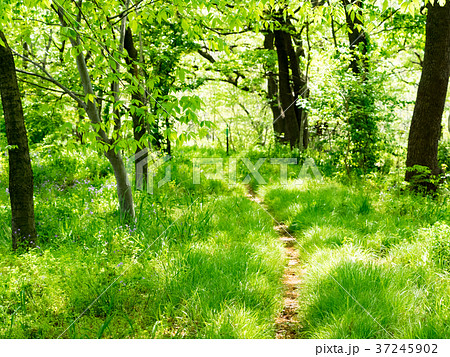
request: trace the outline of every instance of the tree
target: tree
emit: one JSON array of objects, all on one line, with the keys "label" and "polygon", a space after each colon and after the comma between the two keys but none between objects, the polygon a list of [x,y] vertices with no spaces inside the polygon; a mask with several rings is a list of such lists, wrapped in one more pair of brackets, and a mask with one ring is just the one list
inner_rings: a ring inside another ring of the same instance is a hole
[{"label": "tree", "polygon": [[[275,10],[271,9],[267,14],[269,27],[264,36],[264,48],[270,52],[276,52],[276,67],[270,60],[266,62],[267,90],[268,103],[274,116],[273,127],[277,140],[289,142],[291,147],[308,148],[308,120],[307,111],[298,105],[298,100],[308,98],[309,92],[307,85],[307,73],[303,74],[301,70],[301,57],[305,57],[305,52],[302,43],[302,33],[306,28],[308,38],[309,24],[308,19],[304,20],[294,19],[285,3],[281,9]],[[292,20],[298,21],[302,24],[299,30],[293,25]],[[274,75],[277,67],[278,76]]]},{"label": "tree", "polygon": [[9,147],[9,188],[11,207],[11,213],[12,245],[14,250],[21,247],[27,248],[35,246],[37,238],[35,224],[33,190],[33,175],[30,158],[29,151],[27,134],[24,121],[24,117],[19,88],[17,81],[14,59],[12,52],[8,45],[4,34],[0,30],[0,92],[5,120],[7,140]]},{"label": "tree", "polygon": [[[423,62],[422,73],[418,88],[416,102],[410,127],[406,165],[407,169],[405,180],[411,182],[415,188],[422,187],[429,191],[435,190],[437,186],[429,181],[430,177],[438,175],[440,171],[437,158],[438,144],[441,134],[441,124],[445,103],[450,72],[450,4],[448,0],[443,7],[435,0],[434,4],[428,3],[427,7],[428,11],[426,23],[426,37]],[[426,167],[429,171],[427,175],[416,166]]]},{"label": "tree", "polygon": [[[280,120],[281,116],[281,105],[279,96],[278,91],[278,84],[277,77],[276,64],[277,60],[268,60],[265,64],[265,69],[267,77],[267,97],[269,106],[272,112],[273,120],[273,128],[274,134],[276,138],[280,138],[284,131],[283,125],[283,120]],[[268,31],[264,36],[264,48],[270,53],[276,53],[274,43],[275,36],[272,31]],[[269,58],[271,59],[271,55]]]},{"label": "tree", "polygon": [[[299,107],[297,101],[301,98],[307,98],[308,94],[307,83],[305,76],[301,73],[300,68],[299,52],[294,48],[292,32],[293,28],[289,20],[284,21],[281,16],[277,19],[280,24],[281,28],[274,31],[275,43],[278,58],[279,80],[279,95],[282,108],[282,115],[284,122],[285,139],[289,142],[291,147],[298,147],[302,149],[306,148],[308,143],[307,130],[308,126],[307,121],[307,112],[303,108]],[[288,110],[293,106],[292,110]]]},{"label": "tree", "polygon": [[[141,90],[142,86],[141,71],[137,64],[143,60],[139,58],[138,51],[134,45],[133,34],[131,28],[127,27],[124,38],[124,47],[128,54],[126,58],[126,62],[129,67],[129,72],[139,85],[133,90],[131,96],[134,106],[131,115],[133,123],[133,130],[134,138],[137,142],[141,142],[144,135],[147,131],[146,112],[145,107],[147,103],[145,92],[145,90]],[[139,156],[143,148],[137,147],[135,153],[135,169],[136,174],[135,181],[136,187],[140,187],[141,183],[146,184],[148,179],[148,166],[146,163],[143,167],[143,176],[139,178],[138,173],[140,163],[138,161]],[[131,87],[134,83],[130,83]]]},{"label": "tree", "polygon": [[[93,126],[97,126],[97,139],[106,147],[105,154],[113,169],[117,185],[117,191],[119,200],[120,210],[125,218],[135,218],[135,213],[134,204],[131,186],[125,164],[120,151],[115,149],[112,142],[105,131],[101,126],[102,121],[99,113],[97,100],[92,85],[92,80],[86,62],[86,57],[82,49],[80,34],[73,30],[69,35],[70,42],[74,50],[77,67],[86,100],[84,101],[80,98],[76,98],[79,104],[86,112]],[[65,9],[60,6],[57,8],[52,6],[56,13],[63,28],[69,28],[67,21],[73,21],[71,17],[67,15]],[[120,118],[115,115],[115,130],[120,129]],[[80,0],[78,7],[78,20],[80,20],[82,15],[80,7],[82,3]],[[114,102],[117,103],[117,90],[114,90]]]}]

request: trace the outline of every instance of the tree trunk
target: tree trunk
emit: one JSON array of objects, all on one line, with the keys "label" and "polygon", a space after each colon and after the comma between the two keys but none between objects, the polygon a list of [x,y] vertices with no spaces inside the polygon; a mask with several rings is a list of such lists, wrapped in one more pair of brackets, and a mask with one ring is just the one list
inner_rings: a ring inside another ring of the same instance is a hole
[{"label": "tree trunk", "polygon": [[[273,118],[273,128],[275,137],[279,140],[281,139],[284,133],[284,119],[281,114],[280,105],[280,101],[278,93],[278,85],[272,64],[270,63],[267,67],[267,97],[268,103],[272,112]],[[274,42],[274,32],[269,32],[265,35],[264,44],[264,48],[269,51],[275,51]]]},{"label": "tree trunk", "polygon": [[[134,111],[132,111],[131,115],[133,123],[133,129],[134,139],[139,142],[145,134],[147,130],[147,124],[145,120],[145,116],[143,113],[141,108],[146,105],[146,100],[145,95],[140,92],[139,87],[132,91],[132,105],[136,107]],[[134,45],[132,30],[128,27],[126,30],[125,35],[124,47],[127,51],[128,55],[126,58],[127,65],[129,66],[129,73],[136,79],[137,83],[141,83],[138,65],[138,52]],[[137,147],[135,154],[135,170],[136,174],[135,179],[136,187],[140,187],[141,185],[140,179],[143,181],[145,188],[148,178],[148,165],[144,165],[142,168],[143,177],[138,177],[137,173],[140,168],[138,168],[139,162],[137,158],[142,156],[141,160],[146,158],[146,156],[139,155],[141,150],[142,150],[148,146],[146,145],[141,148]]]},{"label": "tree trunk", "polygon": [[14,59],[11,50],[8,45],[4,35],[0,30],[0,38],[2,39],[4,46],[0,44],[0,92],[5,120],[7,140],[8,145],[15,146],[9,150],[9,188],[11,207],[12,220],[11,224],[12,232],[12,246],[14,250],[21,247],[26,248],[35,246],[37,237],[36,233],[35,224],[33,190],[33,175],[29,153],[28,142],[20,93],[17,81]]},{"label": "tree trunk", "polygon": [[427,178],[420,177],[420,172],[411,169],[416,165],[425,166],[431,171],[431,175],[438,175],[440,171],[437,158],[438,148],[438,143],[441,133],[441,124],[445,103],[450,71],[450,4],[448,0],[443,8],[435,1],[435,5],[427,4],[428,11],[426,25],[426,40],[421,78],[419,84],[416,101],[409,134],[407,158],[406,164],[407,168],[405,179],[429,190],[435,190],[437,185],[427,182]]},{"label": "tree trunk", "polygon": [[[273,50],[273,37],[274,37],[277,54],[278,64],[278,87],[274,79],[269,74],[268,85],[268,94],[270,95],[278,88],[278,103],[273,102],[271,103],[273,115],[278,114],[282,119],[281,125],[274,128],[275,132],[282,132],[285,134],[283,140],[289,141],[291,147],[297,147],[301,150],[305,149],[308,144],[308,133],[307,112],[302,108],[298,107],[297,102],[300,98],[307,98],[309,94],[307,89],[306,76],[301,73],[299,57],[304,53],[300,40],[296,50],[294,46],[294,39],[292,34],[295,30],[289,19],[285,19],[282,15],[278,14],[274,18],[278,23],[282,27],[274,31],[273,35],[269,34],[265,36],[264,48]],[[277,108],[281,113],[276,113]]]},{"label": "tree trunk", "polygon": [[[126,217],[135,218],[134,204],[131,187],[128,177],[123,159],[119,150],[118,154],[112,149],[105,153],[105,155],[109,161],[113,169],[116,180],[120,211]],[[77,57],[77,65],[83,86],[85,95],[89,94],[94,95],[90,78],[83,54],[81,52]],[[96,107],[96,100],[87,102],[86,112],[91,122],[97,124],[102,122]],[[102,141],[109,144],[109,139],[104,131],[101,128],[98,133]]]},{"label": "tree trunk", "polygon": [[118,154],[112,149],[105,153],[106,158],[107,157],[113,168],[116,181],[117,185],[117,192],[118,194],[120,211],[123,217],[127,220],[135,217],[135,213],[134,204],[131,185],[128,178],[128,174],[122,157],[119,150]]},{"label": "tree trunk", "polygon": [[[289,33],[285,33],[286,42],[287,50],[289,61],[289,66],[291,70],[292,76],[292,87],[294,94],[295,98],[308,98],[308,92],[306,78],[301,74],[298,53],[296,52],[292,43],[291,35]],[[306,149],[308,142],[307,128],[308,130],[307,119],[307,114],[306,110],[295,105],[294,108],[299,128],[299,145],[300,149]]]},{"label": "tree trunk", "polygon": [[[119,205],[121,213],[126,219],[131,218],[135,218],[134,204],[131,187],[128,177],[123,159],[120,152],[116,153],[113,148],[105,153],[113,169],[116,180]],[[100,114],[97,108],[97,103],[93,89],[92,84],[85,57],[82,51],[80,51],[81,43],[79,36],[75,38],[70,38],[71,46],[78,49],[76,59],[77,67],[85,96],[91,95],[94,100],[88,100],[87,103],[83,103],[86,112],[92,124],[101,124],[101,119]],[[105,131],[100,128],[97,133],[101,142],[109,145],[111,143]],[[61,26],[68,27],[64,17],[64,10],[60,6],[57,10]]]},{"label": "tree trunk", "polygon": [[282,108],[281,109],[282,115],[284,119],[285,125],[284,129],[285,137],[290,144],[291,148],[300,146],[300,128],[298,124],[296,113],[293,107],[296,107],[296,98],[294,98],[291,87],[289,67],[289,61],[286,42],[287,40],[287,35],[285,31],[281,30],[275,30],[275,43],[277,50],[279,73],[279,95]]}]

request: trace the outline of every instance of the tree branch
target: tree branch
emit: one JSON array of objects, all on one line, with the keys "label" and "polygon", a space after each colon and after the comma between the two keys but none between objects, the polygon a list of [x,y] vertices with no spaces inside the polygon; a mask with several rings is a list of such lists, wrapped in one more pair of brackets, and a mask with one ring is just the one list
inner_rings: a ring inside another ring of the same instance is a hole
[{"label": "tree branch", "polygon": [[73,99],[81,106],[85,109],[86,105],[83,100],[82,100],[73,92],[52,77],[48,77],[32,72],[26,71],[19,69],[16,68],[16,72],[31,76],[33,76],[49,82],[54,84],[59,87],[62,91],[68,95]]},{"label": "tree branch", "polygon": [[33,72],[29,72],[17,69],[17,73],[18,72],[25,74],[34,76],[50,82],[56,85],[66,93],[78,103],[84,107],[86,105],[83,100],[79,97],[72,91],[61,83],[48,73],[44,66],[34,61],[26,56],[22,55],[14,50],[11,51],[17,56],[32,64],[37,68],[41,70],[45,75],[45,76]]},{"label": "tree branch", "polygon": [[216,61],[212,55],[207,52],[202,50],[203,49],[198,49],[198,52],[199,54],[210,62],[214,64]]}]

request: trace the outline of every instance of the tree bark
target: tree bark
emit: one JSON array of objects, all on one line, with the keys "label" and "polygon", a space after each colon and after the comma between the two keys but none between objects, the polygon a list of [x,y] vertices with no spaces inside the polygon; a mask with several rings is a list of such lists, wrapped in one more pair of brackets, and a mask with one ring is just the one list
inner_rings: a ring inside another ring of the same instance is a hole
[{"label": "tree bark", "polygon": [[450,72],[450,4],[448,0],[442,8],[436,0],[434,5],[427,4],[428,11],[426,25],[426,38],[422,71],[408,139],[408,148],[406,165],[407,169],[405,179],[429,190],[436,190],[436,185],[427,181],[427,178],[420,177],[420,173],[411,169],[416,165],[428,167],[432,175],[438,175],[440,171],[437,158],[438,148],[438,143],[441,133],[441,125],[447,91]]},{"label": "tree bark", "polygon": [[285,124],[284,127],[285,138],[289,141],[291,147],[298,147],[300,143],[300,129],[295,111],[292,107],[296,105],[294,96],[291,87],[289,67],[289,61],[287,47],[286,43],[287,39],[287,35],[285,31],[281,30],[275,30],[275,43],[277,50],[279,73],[279,95],[282,108],[281,109],[283,119]]},{"label": "tree bark", "polygon": [[[307,84],[306,79],[302,74],[300,70],[300,66],[299,59],[298,55],[293,46],[291,36],[289,33],[285,33],[287,51],[289,60],[289,66],[291,70],[292,80],[292,87],[295,98],[307,98],[308,94]],[[307,132],[308,128],[307,119],[307,114],[306,110],[295,105],[294,110],[296,115],[297,121],[299,128],[299,145],[300,149],[305,149],[308,144],[308,137]]]},{"label": "tree bark", "polygon": [[[284,133],[284,118],[282,117],[280,107],[281,105],[278,92],[279,91],[277,82],[273,67],[270,63],[267,69],[267,97],[268,103],[272,112],[273,118],[273,128],[276,139],[281,139]],[[273,32],[269,32],[265,35],[264,44],[264,48],[269,51],[275,51],[274,40],[275,36]]]},{"label": "tree bark", "polygon": [[297,106],[299,98],[307,98],[309,94],[307,88],[306,75],[303,75],[300,68],[300,56],[304,56],[304,52],[302,47],[300,38],[301,32],[298,36],[299,41],[295,42],[297,38],[293,36],[295,29],[290,20],[285,18],[281,13],[274,14],[274,19],[278,22],[279,26],[276,30],[265,35],[264,48],[268,50],[273,50],[275,45],[277,54],[278,70],[278,84],[270,70],[268,73],[268,96],[274,118],[274,131],[278,140],[289,142],[291,148],[296,147],[302,150],[306,148],[308,144],[308,134],[307,111]]},{"label": "tree bark", "polygon": [[29,152],[28,142],[20,93],[17,81],[14,59],[3,32],[0,31],[0,38],[2,39],[4,46],[0,44],[0,92],[5,120],[7,141],[8,145],[15,146],[9,150],[9,188],[12,219],[11,223],[12,235],[12,246],[15,251],[18,248],[27,248],[35,246],[37,238],[35,224],[33,190],[33,175]]}]

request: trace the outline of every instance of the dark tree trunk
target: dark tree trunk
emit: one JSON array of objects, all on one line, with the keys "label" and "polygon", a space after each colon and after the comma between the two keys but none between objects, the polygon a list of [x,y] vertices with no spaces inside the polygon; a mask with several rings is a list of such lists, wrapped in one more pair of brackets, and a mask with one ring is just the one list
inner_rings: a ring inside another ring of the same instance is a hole
[{"label": "dark tree trunk", "polygon": [[441,133],[441,124],[444,108],[450,72],[450,3],[447,1],[444,7],[439,6],[436,0],[434,5],[428,4],[428,12],[426,26],[426,40],[421,78],[419,84],[416,101],[409,134],[406,167],[407,165],[406,181],[411,181],[430,190],[435,190],[436,186],[420,178],[420,173],[411,169],[416,165],[428,167],[433,175],[438,175],[440,171],[437,158],[438,144]]},{"label": "dark tree trunk", "polygon": [[296,99],[293,94],[291,86],[289,67],[289,61],[287,47],[286,43],[288,35],[284,30],[275,30],[275,44],[277,48],[277,52],[279,72],[279,95],[282,108],[281,109],[282,115],[285,123],[284,130],[286,140],[289,141],[291,147],[298,147],[300,143],[300,129],[295,110],[296,102],[295,104]]},{"label": "dark tree trunk", "polygon": [[0,37],[6,47],[0,44],[0,92],[5,119],[6,131],[8,145],[15,146],[9,150],[9,189],[11,205],[12,221],[11,225],[12,231],[12,245],[14,250],[21,247],[26,248],[35,246],[37,237],[35,226],[33,190],[33,174],[30,160],[27,136],[19,88],[17,81],[14,59],[11,50],[8,45],[4,35],[0,30]]},{"label": "dark tree trunk", "polygon": [[171,155],[171,143],[169,135],[171,127],[168,116],[165,120],[166,126],[166,150],[165,150],[168,155]]},{"label": "dark tree trunk", "polygon": [[[147,131],[147,124],[145,120],[145,116],[143,113],[144,109],[142,109],[146,104],[146,99],[144,94],[142,94],[138,87],[132,93],[132,103],[136,108],[131,114],[133,125],[133,133],[136,141],[140,142]],[[138,52],[135,47],[133,37],[132,30],[128,27],[125,32],[124,48],[128,51],[128,56],[126,59],[130,74],[137,80],[137,83],[141,83],[138,64]],[[146,145],[141,148],[137,147],[135,154],[135,173],[136,171],[135,181],[136,187],[141,187],[141,183],[143,182],[145,188],[148,178],[148,165],[144,165],[142,168],[142,176],[138,175],[139,167],[138,157],[142,160],[148,157],[145,155],[141,155],[141,151],[148,146]]]},{"label": "dark tree trunk", "polygon": [[[343,0],[347,26],[349,31],[348,34],[350,48],[352,55],[352,59],[350,65],[350,67],[355,74],[360,74],[368,69],[367,63],[365,57],[367,53],[368,41],[365,31],[363,29],[363,22],[357,17],[361,15],[361,8],[362,4],[360,0]],[[357,9],[353,21],[350,13],[347,9],[347,5],[356,5]]]},{"label": "dark tree trunk", "polygon": [[[264,47],[269,50],[273,50],[275,45],[277,53],[278,67],[278,84],[269,70],[268,83],[268,93],[269,99],[272,98],[271,107],[274,117],[278,118],[279,123],[274,123],[274,131],[280,141],[288,141],[291,147],[297,147],[304,150],[308,144],[308,133],[307,112],[302,108],[298,107],[297,102],[299,98],[307,98],[309,94],[307,87],[306,78],[301,72],[299,56],[305,54],[300,44],[297,44],[297,50],[293,44],[294,39],[292,35],[295,30],[289,20],[278,14],[274,17],[281,27],[272,33],[265,35]],[[278,89],[278,96],[273,95]],[[284,137],[279,134],[284,133]]]},{"label": "dark tree trunk", "polygon": [[[274,71],[275,69],[273,65],[270,62],[267,67],[267,97],[270,108],[272,112],[273,118],[273,128],[275,137],[279,139],[283,137],[284,131],[284,119],[281,114],[280,105],[280,101],[278,93],[279,92],[278,85]],[[264,48],[269,51],[275,51],[274,42],[275,36],[273,32],[268,32],[270,33],[265,34],[264,44]]]},{"label": "dark tree trunk", "polygon": [[[309,93],[308,92],[306,79],[301,73],[300,69],[300,65],[298,55],[293,46],[291,36],[290,34],[286,33],[286,44],[289,61],[289,66],[291,70],[292,78],[292,86],[295,98],[307,98]],[[308,128],[307,119],[307,114],[306,110],[295,105],[295,108],[294,108],[299,128],[299,147],[303,149],[307,148],[308,142],[308,137],[307,132]]]}]

